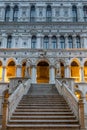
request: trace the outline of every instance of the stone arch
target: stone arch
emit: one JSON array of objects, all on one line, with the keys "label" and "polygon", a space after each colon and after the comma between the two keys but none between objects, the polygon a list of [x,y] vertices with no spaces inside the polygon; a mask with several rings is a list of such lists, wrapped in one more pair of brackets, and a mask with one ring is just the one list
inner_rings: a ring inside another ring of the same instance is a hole
[{"label": "stone arch", "polygon": [[37,63],[37,83],[49,83],[49,62],[46,60],[41,59],[41,61],[40,59]]},{"label": "stone arch", "polygon": [[7,62],[6,71],[5,81],[9,81],[9,78],[12,78],[16,76],[16,64],[14,60],[13,59],[9,59]]},{"label": "stone arch", "polygon": [[73,59],[70,65],[71,67],[70,66],[71,72],[71,78],[75,78],[76,83],[77,82],[80,82],[81,79],[79,78],[81,77],[80,74],[80,64],[77,59]]}]

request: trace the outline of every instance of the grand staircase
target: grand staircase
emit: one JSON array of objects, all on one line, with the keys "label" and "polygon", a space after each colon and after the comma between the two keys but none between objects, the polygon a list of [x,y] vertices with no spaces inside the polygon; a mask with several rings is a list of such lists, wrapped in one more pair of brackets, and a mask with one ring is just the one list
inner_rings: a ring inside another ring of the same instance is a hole
[{"label": "grand staircase", "polygon": [[40,84],[37,85],[33,84],[30,89],[28,93],[25,95],[24,95],[16,109],[12,116],[7,125],[7,130],[79,130],[79,125],[78,121],[71,110],[63,97],[58,93],[56,88],[55,85],[43,84],[42,85]]}]

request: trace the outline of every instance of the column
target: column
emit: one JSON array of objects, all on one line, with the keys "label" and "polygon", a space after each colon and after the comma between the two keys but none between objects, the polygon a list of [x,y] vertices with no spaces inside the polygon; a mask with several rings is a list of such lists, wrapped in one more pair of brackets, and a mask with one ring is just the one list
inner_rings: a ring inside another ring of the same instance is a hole
[{"label": "column", "polygon": [[32,83],[36,83],[36,66],[34,65],[32,65]]},{"label": "column", "polygon": [[6,66],[3,66],[2,75],[2,81],[4,82],[5,81],[6,71]]},{"label": "column", "polygon": [[16,77],[22,77],[21,74],[22,69],[21,65],[17,65],[16,68]]},{"label": "column", "polygon": [[51,65],[50,68],[50,83],[53,84],[55,83],[55,69],[53,65]]},{"label": "column", "polygon": [[3,39],[2,41],[3,47],[3,48],[7,48],[7,35],[5,34],[2,35]]},{"label": "column", "polygon": [[52,40],[51,42],[52,35],[47,36],[49,37],[49,42],[48,49],[51,49],[52,47],[52,43],[51,45]]},{"label": "column", "polygon": [[78,20],[79,22],[83,22],[84,21],[83,16],[84,18],[83,9],[83,5],[79,6],[77,8],[78,13],[77,11],[78,16]]},{"label": "column", "polygon": [[69,21],[72,21],[72,6],[70,6],[68,7],[69,17]]},{"label": "column", "polygon": [[36,48],[40,49],[41,47],[41,39],[40,35],[41,34],[37,35],[37,43]]},{"label": "column", "polygon": [[3,7],[1,11],[2,11],[2,21],[5,21],[5,7]]},{"label": "column", "polygon": [[85,48],[84,43],[84,36],[82,35],[80,36],[81,40],[81,48]]},{"label": "column", "polygon": [[76,35],[71,36],[73,37],[73,48],[77,48],[76,43]]},{"label": "column", "polygon": [[84,83],[84,67],[82,65],[80,69],[80,75],[81,73],[80,77],[82,78],[80,78],[82,83],[83,81]]},{"label": "column", "polygon": [[55,7],[52,7],[52,21],[56,21],[55,12]]},{"label": "column", "polygon": [[28,48],[31,48],[31,35],[29,33],[28,40]]},{"label": "column", "polygon": [[69,65],[66,65],[65,68],[65,78],[70,78],[70,69]]},{"label": "column", "polygon": [[68,35],[66,33],[65,38],[65,48],[69,48],[68,41]]},{"label": "column", "polygon": [[15,44],[15,35],[12,35],[12,43],[11,48],[16,48],[14,47],[18,48],[17,47]]},{"label": "column", "polygon": [[13,6],[11,6],[10,16],[10,20],[8,21],[13,21]]},{"label": "column", "polygon": [[43,6],[43,16],[44,20],[42,21],[46,21],[46,6]]},{"label": "column", "polygon": [[57,35],[57,47],[59,50],[60,46],[60,39],[59,41],[60,35]]}]

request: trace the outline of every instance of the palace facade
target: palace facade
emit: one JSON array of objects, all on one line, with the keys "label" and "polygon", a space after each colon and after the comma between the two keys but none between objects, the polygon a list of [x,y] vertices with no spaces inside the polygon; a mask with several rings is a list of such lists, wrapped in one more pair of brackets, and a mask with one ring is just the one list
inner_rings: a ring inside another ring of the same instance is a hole
[{"label": "palace facade", "polygon": [[85,105],[85,115],[87,115],[87,110],[86,112],[87,106],[87,2],[83,0],[81,1],[75,0],[77,1],[70,0],[68,1],[64,0],[60,1],[56,0],[45,0],[39,1],[41,0],[31,1],[33,0],[27,1],[28,0],[23,1],[17,0],[18,1],[13,0],[7,1],[9,0],[0,0],[0,79],[1,83],[4,82],[9,82],[9,78],[22,77],[26,77],[30,76],[32,80],[32,83],[55,83],[56,76],[63,78],[74,78],[75,80],[74,92],[78,98],[83,98]]}]

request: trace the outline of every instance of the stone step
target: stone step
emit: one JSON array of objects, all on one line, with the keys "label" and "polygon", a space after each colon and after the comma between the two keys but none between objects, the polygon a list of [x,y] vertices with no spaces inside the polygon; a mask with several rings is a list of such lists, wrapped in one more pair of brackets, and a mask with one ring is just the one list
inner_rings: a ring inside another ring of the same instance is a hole
[{"label": "stone step", "polygon": [[42,109],[39,108],[35,109],[16,109],[15,112],[39,112],[37,111],[42,112],[71,112],[71,110],[69,109],[46,109],[48,108],[44,109],[46,108]]},{"label": "stone step", "polygon": [[70,124],[66,125],[68,124],[63,125],[62,123],[62,125],[58,124],[46,124],[40,125],[42,124],[36,125],[38,124],[31,125],[33,124],[29,125],[31,124],[27,125],[21,124],[22,125],[17,124],[19,125],[14,125],[16,124],[12,125],[11,124],[6,126],[8,127],[7,130],[79,130],[79,125],[75,124],[71,125],[73,124]]},{"label": "stone step", "polygon": [[15,112],[14,111],[13,116],[15,115],[16,116],[32,116],[30,115],[34,116],[38,116],[36,115],[41,116],[73,116],[73,112],[43,112],[37,111],[39,112]]},{"label": "stone step", "polygon": [[20,105],[19,103],[18,108],[51,108],[49,107],[54,108],[69,108],[69,107],[66,103],[66,105],[61,104],[63,105],[59,104],[61,105],[55,105],[54,107],[54,104],[49,105],[51,104],[44,105],[43,104],[41,105],[36,104],[38,105],[29,104],[26,104]]},{"label": "stone step", "polygon": [[42,119],[38,120],[37,119],[35,120],[9,120],[9,123],[12,124],[52,124],[50,123],[55,124],[78,124],[78,120],[43,120],[45,119],[41,120]]},{"label": "stone step", "polygon": [[40,116],[36,115],[38,116],[13,116],[12,115],[11,120],[16,120],[14,119],[21,120],[25,120],[23,119],[27,120],[31,119],[29,120],[38,119],[47,119],[54,120],[52,119],[58,120],[62,119],[61,120],[67,119],[65,120],[76,119],[75,116],[55,116],[57,115],[53,116]]},{"label": "stone step", "polygon": [[[38,103],[30,103],[32,104],[28,103],[19,103],[18,107],[19,106],[54,106],[54,103],[46,103],[44,104],[40,103],[42,104]],[[55,106],[65,106],[63,107],[68,106],[66,103],[57,104],[59,103],[55,104]]]}]

